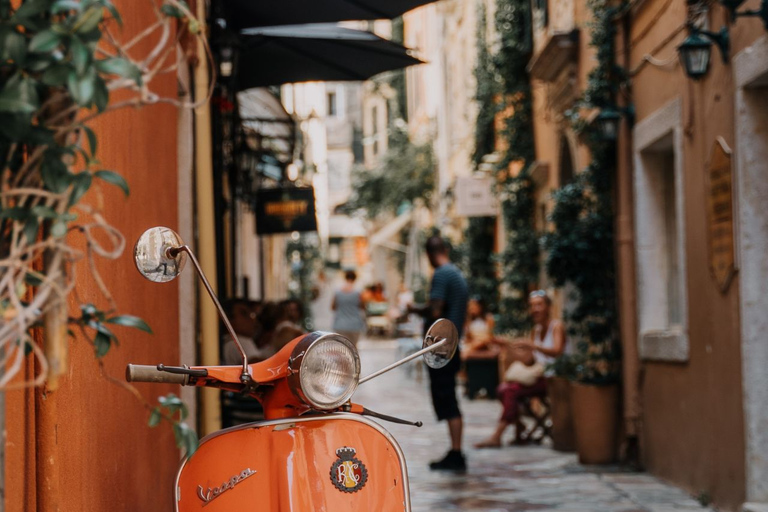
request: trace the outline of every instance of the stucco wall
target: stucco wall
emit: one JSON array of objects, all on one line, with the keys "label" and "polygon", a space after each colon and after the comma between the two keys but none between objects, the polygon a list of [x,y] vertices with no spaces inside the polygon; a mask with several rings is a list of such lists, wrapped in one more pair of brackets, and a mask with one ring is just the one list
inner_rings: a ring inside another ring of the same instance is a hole
[{"label": "stucco wall", "polygon": [[[723,63],[717,49],[713,48],[710,72],[700,83],[689,80],[677,62],[677,47],[687,35],[685,28],[685,3],[647,0],[632,17],[630,70],[633,74],[632,96],[639,123],[676,98],[681,101],[684,216],[685,220],[687,313],[690,353],[687,363],[641,362],[640,384],[643,419],[641,437],[643,461],[649,470],[685,487],[695,495],[706,494],[725,509],[735,509],[743,502],[745,494],[745,452],[739,320],[739,283],[738,275],[725,294],[721,293],[710,272],[707,240],[706,167],[716,138],[721,137],[734,149],[734,86],[731,67]],[[753,20],[741,20],[730,27],[734,54],[758,37],[762,27]],[[715,4],[710,19],[712,30],[719,30],[726,21],[724,10]],[[622,315],[635,314],[624,304]],[[654,57],[654,63],[647,62],[646,55]],[[633,172],[624,166],[619,172]]]},{"label": "stucco wall", "polygon": [[[133,395],[101,375],[91,346],[79,337],[70,344],[70,372],[60,380],[59,390],[8,391],[8,428],[6,468],[6,510],[10,512],[43,510],[142,511],[169,510],[172,506],[173,479],[179,458],[170,427],[148,428],[148,411]],[[105,215],[126,236],[126,249],[119,261],[99,261],[99,267],[122,313],[138,315],[152,325],[154,336],[116,326],[121,343],[105,357],[105,373],[122,381],[126,362],[179,364],[178,292],[176,284],[156,285],[139,277],[132,263],[132,245],[144,229],[159,224],[175,227],[177,220],[177,110],[168,105],[112,112],[94,124],[99,137],[99,155],[103,168],[119,170],[131,184],[131,194],[127,201],[116,187],[101,185]],[[125,22],[125,35],[137,33],[153,16],[150,2],[117,1]],[[84,265],[80,267],[78,292],[80,299],[106,306]],[[180,391],[177,386],[144,384],[136,386],[146,400],[154,404],[159,395]],[[157,88],[164,96],[176,96],[176,77],[170,73],[157,82]],[[92,191],[87,197],[93,202],[97,195]]]}]

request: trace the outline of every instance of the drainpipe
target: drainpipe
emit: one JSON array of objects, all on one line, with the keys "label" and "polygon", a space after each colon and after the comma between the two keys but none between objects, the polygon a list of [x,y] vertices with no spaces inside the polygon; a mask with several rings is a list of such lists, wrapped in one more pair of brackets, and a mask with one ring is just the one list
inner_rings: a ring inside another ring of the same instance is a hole
[{"label": "drainpipe", "polygon": [[[206,103],[195,111],[195,158],[196,200],[198,239],[196,250],[202,269],[208,278],[213,289],[217,290],[216,238],[214,214],[212,149],[210,104]],[[218,314],[213,303],[204,293],[200,293],[200,355],[201,365],[214,366],[219,364]],[[218,389],[201,388],[201,414],[200,428],[203,436],[221,429],[220,399]],[[194,81],[195,101],[200,101],[206,96],[210,86],[208,64],[202,41],[198,41],[197,53],[202,57],[195,69]],[[205,0],[197,0],[197,15],[201,25],[201,33],[207,33]]]},{"label": "drainpipe", "polygon": [[[623,410],[625,431],[629,442],[627,455],[631,462],[639,462],[642,412],[640,394],[640,363],[637,342],[637,312],[635,270],[633,187],[633,162],[632,127],[624,122],[619,143],[617,183],[617,236],[619,264],[618,283],[620,307],[620,334],[623,341]],[[631,9],[624,14],[622,22],[623,56],[623,68],[630,69],[630,49]]]}]

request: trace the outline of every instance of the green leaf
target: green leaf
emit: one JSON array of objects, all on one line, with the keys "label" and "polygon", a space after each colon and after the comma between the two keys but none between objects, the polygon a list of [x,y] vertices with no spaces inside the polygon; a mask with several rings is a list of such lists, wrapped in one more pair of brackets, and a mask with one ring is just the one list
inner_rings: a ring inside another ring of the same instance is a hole
[{"label": "green leaf", "polygon": [[44,84],[51,86],[62,86],[66,84],[70,73],[72,69],[68,64],[62,63],[58,63],[49,67],[42,75],[41,79]]},{"label": "green leaf", "polygon": [[151,427],[155,427],[156,426],[161,422],[162,418],[162,414],[159,408],[155,407],[149,417],[148,425]]},{"label": "green leaf", "polygon": [[12,17],[10,22],[23,24],[31,18],[40,15],[49,9],[51,5],[51,0],[25,0],[16,11]]},{"label": "green leaf", "polygon": [[81,8],[80,2],[76,0],[57,0],[53,5],[51,9],[51,14],[58,14],[63,12],[74,11],[80,12]]},{"label": "green leaf", "polygon": [[104,59],[95,61],[96,68],[102,73],[117,75],[126,78],[134,80],[137,84],[141,85],[142,75],[138,67],[130,61],[120,57]]},{"label": "green leaf", "polygon": [[62,40],[61,35],[49,29],[50,30],[45,30],[35,35],[30,42],[28,48],[30,52],[41,53],[47,53],[52,51],[60,45]]},{"label": "green leaf", "polygon": [[75,70],[70,71],[68,78],[67,86],[73,98],[78,105],[85,107],[89,106],[93,100],[95,89],[95,85],[96,73],[94,68],[88,67],[82,76],[78,75]]},{"label": "green leaf", "polygon": [[39,230],[39,223],[36,217],[29,217],[24,227],[24,233],[28,243],[32,244],[37,241],[37,237]]},{"label": "green leaf", "polygon": [[163,4],[161,8],[161,12],[167,16],[177,18],[183,18],[184,14],[182,10],[175,6],[170,4]]},{"label": "green leaf", "polygon": [[20,207],[11,207],[13,208],[0,209],[0,218],[6,218],[18,221],[24,220],[29,217],[29,212],[26,208]]},{"label": "green leaf", "polygon": [[108,352],[111,346],[112,339],[108,336],[100,332],[98,332],[94,340],[94,346],[97,358],[101,358],[105,356]]},{"label": "green leaf", "polygon": [[89,327],[93,328],[103,335],[107,336],[114,341],[116,341],[116,337],[109,328],[108,328],[100,322],[93,321],[89,323]]},{"label": "green leaf", "polygon": [[65,222],[58,220],[56,220],[53,224],[51,228],[51,235],[56,238],[60,238],[66,235],[67,231],[67,226]]},{"label": "green leaf", "polygon": [[89,144],[91,155],[95,157],[97,150],[97,138],[94,131],[90,128],[82,124],[81,128],[85,133],[87,137]]},{"label": "green leaf", "polygon": [[53,208],[46,206],[41,205],[37,205],[31,209],[31,212],[35,218],[54,219],[58,217],[57,212]]},{"label": "green leaf", "polygon": [[76,204],[88,190],[92,183],[92,177],[90,173],[86,171],[82,171],[74,176],[73,182],[73,186],[69,201],[69,205],[70,207]]},{"label": "green leaf", "polygon": [[97,76],[95,83],[95,87],[94,96],[93,100],[98,112],[103,112],[107,108],[109,101],[109,92],[104,81],[101,77]]},{"label": "green leaf", "polygon": [[41,167],[41,174],[45,185],[47,189],[55,193],[59,193],[64,192],[71,183],[73,179],[73,175],[69,171],[69,170],[62,160],[57,156],[47,156],[55,152],[46,152],[46,156],[43,161]]},{"label": "green leaf", "polygon": [[35,112],[39,106],[39,97],[35,86],[35,82],[32,78],[23,76],[19,72],[8,79],[0,94],[0,112],[27,113],[29,114]]},{"label": "green leaf", "polygon": [[55,61],[51,58],[53,54],[35,54],[27,58],[24,64],[26,71],[36,73],[45,71]]},{"label": "green leaf", "polygon": [[130,190],[126,180],[119,174],[113,171],[105,170],[100,170],[93,173],[94,177],[99,178],[109,183],[117,186],[121,188],[127,197],[130,193]]},{"label": "green leaf", "polygon": [[87,303],[85,304],[81,304],[80,307],[83,318],[86,319],[90,317],[95,315],[97,311],[97,308],[91,303]]},{"label": "green leaf", "polygon": [[0,59],[2,62],[13,61],[16,65],[25,63],[27,53],[27,43],[26,38],[12,27],[7,25],[2,25],[0,28]]},{"label": "green leaf", "polygon": [[187,428],[185,432],[185,455],[188,457],[192,456],[196,451],[199,446],[199,442],[198,437],[195,431],[191,428]]},{"label": "green leaf", "polygon": [[113,317],[106,320],[106,323],[114,324],[138,329],[148,333],[153,334],[153,332],[149,326],[145,321],[138,317],[130,315],[121,315],[119,316]]},{"label": "green leaf", "polygon": [[70,50],[71,60],[78,75],[82,76],[85,72],[90,62],[91,57],[91,53],[86,46],[82,43],[80,39],[75,36],[72,36],[70,44]]},{"label": "green leaf", "polygon": [[122,26],[123,22],[122,18],[119,12],[115,6],[109,1],[105,1],[104,6],[109,12],[113,17],[118,24],[118,26]]},{"label": "green leaf", "polygon": [[43,282],[43,280],[39,277],[29,272],[25,274],[24,281],[27,285],[34,287],[40,286]]},{"label": "green leaf", "polygon": [[94,5],[90,7],[84,12],[78,16],[78,18],[73,27],[75,32],[80,33],[87,33],[97,28],[103,17],[103,10],[101,6]]}]

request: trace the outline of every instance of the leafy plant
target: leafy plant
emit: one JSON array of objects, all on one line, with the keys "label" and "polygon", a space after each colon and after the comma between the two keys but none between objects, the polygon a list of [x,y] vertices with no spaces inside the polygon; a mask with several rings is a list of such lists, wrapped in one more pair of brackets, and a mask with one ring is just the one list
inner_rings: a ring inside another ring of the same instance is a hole
[{"label": "leafy plant", "polygon": [[615,64],[615,28],[613,20],[617,11],[626,4],[614,7],[606,0],[591,0],[588,4],[592,11],[594,20],[590,27],[592,37],[591,44],[597,48],[597,64],[589,75],[588,85],[582,99],[570,114],[574,129],[583,135],[591,154],[591,163],[572,183],[555,192],[553,209],[550,219],[554,227],[543,239],[548,252],[547,272],[559,287],[571,282],[575,289],[576,306],[570,313],[568,320],[570,330],[580,340],[577,347],[582,358],[578,368],[579,380],[586,383],[603,384],[618,382],[620,374],[620,348],[618,340],[618,317],[615,286],[613,181],[616,157],[614,143],[602,139],[599,130],[583,121],[578,115],[578,107],[601,108],[611,105],[625,77],[622,69]]},{"label": "leafy plant", "polygon": [[148,421],[149,427],[155,427],[165,420],[172,425],[177,446],[184,450],[186,456],[189,457],[197,450],[199,441],[196,432],[183,422],[188,418],[188,409],[185,403],[173,393],[158,398],[159,405],[153,408]]},{"label": "leafy plant", "polygon": [[[530,3],[526,0],[497,0],[495,26],[500,38],[498,51],[493,57],[493,64],[499,84],[501,103],[500,110],[503,114],[503,127],[497,135],[503,156],[499,168],[502,178],[497,190],[501,203],[502,214],[507,236],[506,246],[499,258],[502,264],[500,313],[498,325],[500,331],[522,332],[530,327],[527,311],[527,292],[538,281],[539,237],[534,227],[535,203],[533,197],[534,187],[528,171],[535,158],[533,133],[532,93],[527,65],[531,51],[531,36]],[[510,169],[513,163],[522,169],[517,175],[510,176]]]},{"label": "leafy plant", "polygon": [[[28,352],[35,354],[40,370],[34,380],[20,385],[39,385],[47,380],[53,390],[57,376],[68,372],[57,354],[66,350],[66,335],[78,330],[93,346],[99,362],[119,340],[113,326],[129,327],[151,332],[149,326],[136,316],[117,314],[117,306],[94,264],[97,256],[115,260],[125,247],[124,236],[103,217],[98,200],[86,204],[82,200],[98,181],[117,187],[127,196],[130,191],[127,181],[118,172],[103,168],[98,158],[98,137],[88,124],[100,115],[116,109],[164,102],[184,106],[184,102],[160,96],[150,88],[156,77],[175,70],[178,64],[170,61],[182,39],[199,33],[199,24],[183,0],[165,0],[155,8],[156,19],[131,40],[121,41],[122,18],[111,0],[24,0],[12,4],[9,0],[0,0],[0,318],[0,364],[6,369],[0,380],[0,389],[17,377]],[[83,301],[75,294],[80,316],[70,317],[67,313],[67,298],[76,291],[75,272],[81,260],[87,260],[89,272],[101,291],[106,307]],[[34,340],[32,329],[44,327],[45,347],[55,347],[47,352]],[[109,102],[113,93],[120,91],[121,101]]]},{"label": "leafy plant", "polygon": [[353,186],[354,196],[350,209],[364,212],[369,218],[373,219],[384,213],[396,214],[399,208],[405,204],[412,204],[419,198],[428,203],[434,191],[435,185],[435,161],[431,144],[416,144],[412,142],[403,123],[396,123],[391,129],[389,148],[378,166],[371,170],[357,169],[353,175]]}]

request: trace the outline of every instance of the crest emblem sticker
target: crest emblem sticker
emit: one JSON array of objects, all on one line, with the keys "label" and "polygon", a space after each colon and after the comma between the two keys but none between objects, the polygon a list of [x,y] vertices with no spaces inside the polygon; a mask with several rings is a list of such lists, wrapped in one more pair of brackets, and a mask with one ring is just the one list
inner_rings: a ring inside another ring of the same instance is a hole
[{"label": "crest emblem sticker", "polygon": [[331,467],[330,474],[331,480],[335,487],[343,492],[352,493],[356,492],[365,486],[368,476],[367,470],[363,462],[355,458],[356,450],[350,447],[343,447],[336,450],[338,460],[335,461]]}]

